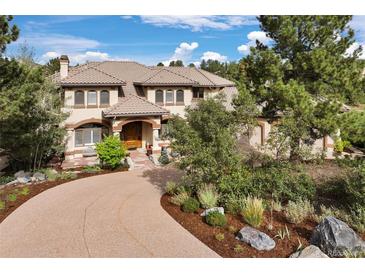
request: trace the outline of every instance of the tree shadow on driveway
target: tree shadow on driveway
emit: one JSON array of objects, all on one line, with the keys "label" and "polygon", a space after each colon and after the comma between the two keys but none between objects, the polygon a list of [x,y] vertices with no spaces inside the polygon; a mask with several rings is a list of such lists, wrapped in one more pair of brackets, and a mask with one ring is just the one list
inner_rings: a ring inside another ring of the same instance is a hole
[{"label": "tree shadow on driveway", "polygon": [[165,193],[165,186],[168,181],[173,181],[178,183],[183,175],[184,174],[183,172],[172,165],[169,165],[164,167],[147,170],[144,171],[142,176],[146,178],[149,182],[161,192],[161,194]]}]

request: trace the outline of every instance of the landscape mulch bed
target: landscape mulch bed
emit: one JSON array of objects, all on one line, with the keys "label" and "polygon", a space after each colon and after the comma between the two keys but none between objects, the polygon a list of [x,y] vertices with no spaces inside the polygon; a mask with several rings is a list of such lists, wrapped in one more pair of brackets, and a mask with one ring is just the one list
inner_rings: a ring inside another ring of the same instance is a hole
[{"label": "landscape mulch bed", "polygon": [[[292,253],[296,252],[300,242],[304,248],[309,245],[309,241],[313,230],[318,223],[311,221],[307,221],[298,225],[288,223],[285,218],[283,212],[273,212],[273,219],[272,223],[273,227],[271,231],[267,229],[270,219],[270,213],[265,212],[265,221],[258,229],[273,238],[276,243],[276,247],[270,251],[259,251],[244,243],[235,239],[236,233],[242,228],[248,225],[243,222],[242,217],[226,213],[228,224],[223,228],[210,226],[204,222],[204,218],[199,215],[204,210],[200,209],[198,213],[185,213],[177,206],[169,202],[170,196],[165,193],[161,198],[161,205],[169,215],[193,235],[208,246],[218,254],[223,257],[230,258],[282,258],[289,257]],[[285,224],[290,232],[290,239],[281,240],[275,236],[280,229],[285,229]],[[218,233],[224,233],[224,241],[219,241],[214,237]],[[237,244],[243,248],[241,252],[236,252],[234,249]],[[234,226],[235,232],[229,231],[228,226]],[[365,240],[365,234],[360,236]]]},{"label": "landscape mulch bed", "polygon": [[78,177],[68,180],[60,180],[40,182],[33,183],[27,184],[18,184],[14,185],[6,186],[0,189],[0,198],[4,201],[8,194],[15,193],[17,189],[20,190],[26,187],[29,189],[29,193],[26,195],[17,195],[16,201],[6,201],[4,209],[0,210],[0,223],[17,208],[30,199],[35,196],[46,190],[62,184],[70,182],[75,180],[93,176],[111,173],[124,171],[128,170],[125,168],[122,168],[114,170],[103,170],[93,173],[88,173],[84,172],[76,174]]}]

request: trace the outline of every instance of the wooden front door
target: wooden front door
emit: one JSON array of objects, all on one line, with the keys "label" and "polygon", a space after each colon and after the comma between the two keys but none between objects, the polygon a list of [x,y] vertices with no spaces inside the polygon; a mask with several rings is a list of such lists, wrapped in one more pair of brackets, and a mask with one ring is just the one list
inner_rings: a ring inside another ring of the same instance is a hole
[{"label": "wooden front door", "polygon": [[124,143],[127,149],[131,149],[140,148],[142,147],[142,122],[133,122],[123,125],[122,132],[122,140]]}]

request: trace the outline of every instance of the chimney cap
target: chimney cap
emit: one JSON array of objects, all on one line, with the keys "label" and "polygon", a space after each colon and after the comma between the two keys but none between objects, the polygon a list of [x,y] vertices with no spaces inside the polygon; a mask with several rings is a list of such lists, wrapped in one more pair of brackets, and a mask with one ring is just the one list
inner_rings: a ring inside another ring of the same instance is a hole
[{"label": "chimney cap", "polygon": [[65,61],[69,61],[69,59],[67,55],[61,55],[60,60]]}]

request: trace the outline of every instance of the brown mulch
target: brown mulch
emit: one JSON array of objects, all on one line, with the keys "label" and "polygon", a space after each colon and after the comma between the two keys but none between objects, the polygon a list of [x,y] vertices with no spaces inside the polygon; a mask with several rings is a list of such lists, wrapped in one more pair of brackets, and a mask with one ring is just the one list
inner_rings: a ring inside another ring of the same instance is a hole
[{"label": "brown mulch", "polygon": [[[270,251],[259,251],[245,243],[235,239],[236,233],[247,224],[243,221],[242,217],[226,213],[228,224],[223,228],[210,226],[204,222],[204,218],[199,215],[204,210],[200,209],[198,213],[185,213],[177,206],[169,202],[170,196],[165,193],[161,198],[161,205],[171,217],[198,239],[204,243],[221,256],[227,258],[284,258],[288,257],[297,250],[300,241],[303,247],[307,247],[313,230],[318,223],[311,221],[307,221],[298,225],[288,223],[285,218],[283,212],[273,212],[273,219],[272,223],[273,227],[271,231],[267,229],[270,219],[270,213],[265,212],[265,221],[258,229],[273,238],[276,243],[276,247]],[[290,239],[286,238],[282,240],[275,236],[280,229],[284,230],[286,225],[290,233]],[[219,241],[214,237],[218,233],[224,233],[224,241]],[[243,249],[241,252],[237,252],[233,249],[239,244]],[[235,227],[235,232],[230,231],[229,226]],[[362,235],[362,238],[365,238],[365,234]]]},{"label": "brown mulch", "polygon": [[17,208],[30,199],[35,196],[46,190],[62,184],[70,182],[79,179],[99,175],[124,171],[128,170],[124,168],[120,168],[115,170],[102,170],[98,172],[92,173],[78,173],[76,178],[68,180],[61,180],[41,182],[28,184],[21,184],[6,186],[0,190],[0,200],[5,201],[8,194],[12,194],[22,190],[25,186],[29,189],[29,193],[26,195],[22,195],[18,194],[16,200],[17,201],[6,201],[4,209],[0,210],[0,223]]}]

